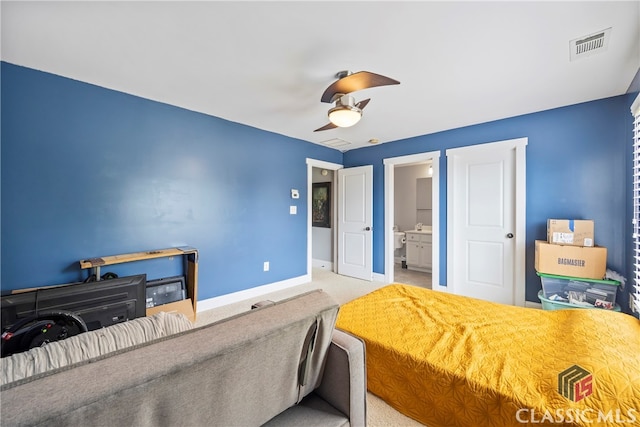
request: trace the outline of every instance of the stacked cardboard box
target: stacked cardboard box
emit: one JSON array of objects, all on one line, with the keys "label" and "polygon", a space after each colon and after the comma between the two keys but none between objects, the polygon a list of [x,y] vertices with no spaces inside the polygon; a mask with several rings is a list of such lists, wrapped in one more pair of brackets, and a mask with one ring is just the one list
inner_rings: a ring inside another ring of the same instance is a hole
[{"label": "stacked cardboard box", "polygon": [[594,246],[594,221],[590,220],[577,220],[555,219],[549,219],[547,222],[547,241],[553,244],[592,247]]},{"label": "stacked cardboard box", "polygon": [[618,282],[603,280],[606,272],[607,248],[595,245],[594,238],[594,222],[590,220],[569,220],[549,219],[547,223],[547,241],[539,240],[535,242],[535,268],[542,280],[544,297],[549,299],[549,303],[560,301],[571,305],[614,309]]},{"label": "stacked cardboard box", "polygon": [[547,223],[547,241],[535,241],[535,270],[541,273],[592,279],[602,279],[606,272],[607,247],[595,246],[594,235],[594,222],[590,220],[565,220],[549,219]]}]

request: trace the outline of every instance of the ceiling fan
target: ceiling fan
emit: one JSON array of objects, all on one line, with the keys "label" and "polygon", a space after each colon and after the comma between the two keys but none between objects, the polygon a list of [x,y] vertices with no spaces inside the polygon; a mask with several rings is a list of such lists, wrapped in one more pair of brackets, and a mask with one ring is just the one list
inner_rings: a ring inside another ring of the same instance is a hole
[{"label": "ceiling fan", "polygon": [[362,116],[362,111],[369,102],[371,98],[356,102],[354,97],[348,94],[360,90],[380,86],[400,84],[397,80],[384,76],[366,71],[362,71],[353,73],[349,71],[342,71],[336,74],[338,80],[331,84],[324,92],[321,98],[321,102],[331,103],[335,102],[335,106],[329,110],[328,114],[330,122],[326,125],[315,130],[314,132],[332,129],[339,127],[348,127],[352,126],[358,122]]}]

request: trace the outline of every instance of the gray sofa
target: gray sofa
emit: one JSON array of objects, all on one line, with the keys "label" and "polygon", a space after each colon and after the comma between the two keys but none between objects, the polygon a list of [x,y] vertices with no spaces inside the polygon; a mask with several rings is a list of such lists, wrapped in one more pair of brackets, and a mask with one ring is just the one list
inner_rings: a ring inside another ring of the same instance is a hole
[{"label": "gray sofa", "polygon": [[[218,322],[110,352],[5,384],[0,390],[2,426],[261,426],[364,426],[366,422],[366,385],[364,345],[359,339],[333,328],[339,306],[325,293],[318,290],[258,308]],[[62,345],[74,337],[47,346]]]}]

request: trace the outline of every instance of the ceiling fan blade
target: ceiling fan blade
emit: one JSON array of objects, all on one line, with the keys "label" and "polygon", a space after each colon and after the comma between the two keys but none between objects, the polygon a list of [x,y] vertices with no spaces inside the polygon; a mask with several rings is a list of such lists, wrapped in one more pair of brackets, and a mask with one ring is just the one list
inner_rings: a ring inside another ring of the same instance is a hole
[{"label": "ceiling fan blade", "polygon": [[366,71],[361,71],[349,75],[340,79],[333,83],[326,89],[321,98],[321,102],[331,103],[333,98],[337,94],[348,94],[355,91],[379,86],[400,84],[400,82],[394,79],[384,76]]},{"label": "ceiling fan blade", "polygon": [[322,127],[315,130],[313,131],[315,132],[327,130],[337,128],[337,126],[336,125],[332,123],[328,123],[328,124]]},{"label": "ceiling fan blade", "polygon": [[359,108],[361,110],[365,108],[368,103],[369,103],[371,99],[370,98],[368,99],[362,100],[355,104],[355,107]]}]

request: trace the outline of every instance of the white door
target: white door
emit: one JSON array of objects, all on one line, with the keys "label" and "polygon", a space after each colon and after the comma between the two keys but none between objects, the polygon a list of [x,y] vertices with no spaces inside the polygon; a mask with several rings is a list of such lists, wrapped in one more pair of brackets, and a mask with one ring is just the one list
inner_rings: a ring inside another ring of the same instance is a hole
[{"label": "white door", "polygon": [[372,281],[372,217],[373,205],[372,201],[373,193],[372,187],[373,165],[359,167],[342,169],[338,170],[337,176],[338,188],[338,247],[337,251],[338,259],[338,274]]},{"label": "white door", "polygon": [[449,249],[448,254],[448,274],[447,285],[454,293],[501,303],[524,305],[524,208],[523,204],[524,180],[524,147],[527,139],[520,139],[448,150],[448,196],[447,200]]}]

